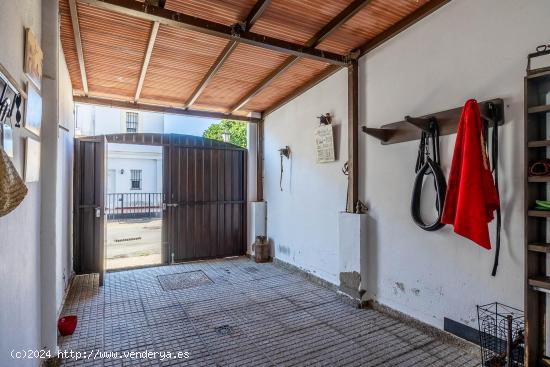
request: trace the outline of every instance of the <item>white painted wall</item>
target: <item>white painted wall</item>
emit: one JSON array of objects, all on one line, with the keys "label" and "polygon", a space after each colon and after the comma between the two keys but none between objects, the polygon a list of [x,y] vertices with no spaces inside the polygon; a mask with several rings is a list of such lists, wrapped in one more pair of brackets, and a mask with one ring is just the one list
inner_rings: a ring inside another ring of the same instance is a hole
[{"label": "white painted wall", "polygon": [[[70,236],[71,221],[70,217],[72,183],[71,178],[73,146],[71,131],[73,123],[72,90],[67,68],[60,46],[59,13],[57,0],[43,0],[42,5],[42,33],[41,42],[44,55],[43,72],[46,77],[42,80],[43,113],[41,135],[41,173],[40,242],[41,348],[55,352],[57,347],[57,321],[64,293],[71,271],[71,262],[68,258],[72,244]],[[60,133],[59,123],[62,122],[69,131],[63,130],[63,137]]]},{"label": "white painted wall", "polygon": [[[383,147],[376,139],[361,133],[360,140],[360,198],[369,202],[367,291],[379,302],[441,328],[445,316],[476,328],[476,305],[496,301],[523,308],[523,167],[522,163],[523,119],[523,81],[527,54],[550,39],[550,29],[547,25],[550,14],[550,2],[543,0],[518,1],[512,0],[461,0],[452,2],[360,60],[360,122],[373,127],[400,120],[406,115],[420,115],[460,106],[469,98],[486,99],[499,97],[506,99],[506,125],[501,131],[500,175],[503,212],[503,237],[499,273],[493,278],[490,273],[494,253],[483,249],[456,235],[448,227],[432,234],[421,230],[410,219],[409,206],[418,141]],[[266,118],[266,197],[268,201],[268,234],[276,245],[276,257],[301,267],[337,284],[337,263],[336,212],[344,207],[346,181],[339,171],[346,158],[346,73],[340,72]],[[312,131],[321,112],[332,112],[343,125],[341,160],[327,166],[315,164]],[[292,168],[285,164],[285,192],[279,192],[279,158],[277,149],[288,144],[294,151]],[[450,167],[455,135],[441,138],[442,164],[447,175]]]},{"label": "white painted wall", "polygon": [[[125,144],[116,144],[110,143],[108,146],[108,170],[115,170],[114,181],[114,186],[107,190],[113,189],[115,190],[108,193],[135,193],[139,192],[146,193],[155,193],[162,192],[162,147],[158,146],[152,146]],[[142,170],[142,190],[130,190],[131,170]]]},{"label": "white painted wall", "polygon": [[[265,122],[265,196],[268,210],[267,233],[274,246],[275,257],[305,269],[324,279],[337,284],[339,275],[338,264],[338,246],[337,223],[338,212],[345,209],[347,179],[341,170],[347,158],[347,100],[346,93],[347,71],[341,71],[285,106],[269,115]],[[314,129],[319,126],[319,120],[315,117],[328,112],[334,116],[333,124],[337,126],[336,151],[339,159],[334,163],[316,164]],[[291,148],[291,160],[284,159],[283,192],[279,188],[280,157],[278,150],[287,145]]]},{"label": "white painted wall", "polygon": [[[126,133],[126,112],[134,112],[121,109],[101,106],[94,106],[78,105],[80,119],[79,124],[83,130],[81,132],[92,132],[92,135]],[[149,112],[144,112],[140,111],[138,114],[138,133],[164,133],[164,119],[162,114]]]},{"label": "white painted wall", "polygon": [[74,146],[74,135],[75,131],[74,120],[74,107],[72,93],[72,87],[68,70],[62,50],[59,46],[59,70],[58,74],[59,82],[59,124],[65,128],[58,128],[57,179],[56,223],[58,232],[56,250],[56,308],[60,314],[63,299],[67,285],[73,274],[72,254],[73,226],[72,216],[73,202],[72,188],[73,182]]},{"label": "white painted wall", "polygon": [[[115,183],[116,181],[115,187],[116,191],[108,193],[162,193],[162,185],[158,185],[157,178],[162,177],[162,171],[157,172],[157,161],[153,159],[146,159],[137,157],[139,158],[117,158],[108,160],[108,170],[115,170]],[[142,181],[141,190],[131,190],[131,170],[142,170]],[[125,173],[120,173],[122,169]]]},{"label": "white painted wall", "polygon": [[[40,183],[33,183],[28,185],[29,192],[23,202],[10,214],[0,218],[0,289],[0,353],[0,366],[10,366],[15,364],[8,353],[13,349],[40,348],[40,248],[39,244],[40,228]],[[6,35],[0,54],[0,62],[22,86],[25,81],[23,70],[24,41],[24,27],[30,27],[39,41],[41,36],[41,1],[33,0],[23,0],[19,1],[0,1],[0,34]],[[22,129],[14,129],[14,163],[21,174],[23,165],[23,153]],[[16,363],[21,366],[37,366],[38,360],[23,360]]]},{"label": "white painted wall", "polygon": [[[550,3],[545,0],[520,1],[510,0],[462,0],[451,2],[442,9],[361,60],[362,109],[361,116],[372,127],[401,119],[405,115],[419,115],[460,106],[469,98],[481,100],[499,97],[505,100],[506,125],[501,129],[500,182],[503,218],[502,247],[499,270],[496,278],[490,275],[494,254],[454,234],[450,226],[433,234],[420,230],[411,221],[408,208],[410,198],[417,141],[382,147],[375,139],[364,136],[362,153],[365,173],[360,188],[370,205],[369,244],[375,243],[369,256],[369,289],[379,301],[441,328],[444,316],[477,327],[475,305],[498,301],[523,309],[523,195],[522,143],[523,139],[523,82],[527,54],[550,38],[550,28],[546,25],[550,12]],[[456,135],[441,138],[442,163],[447,176],[449,171]],[[397,284],[403,284],[404,292]]]}]

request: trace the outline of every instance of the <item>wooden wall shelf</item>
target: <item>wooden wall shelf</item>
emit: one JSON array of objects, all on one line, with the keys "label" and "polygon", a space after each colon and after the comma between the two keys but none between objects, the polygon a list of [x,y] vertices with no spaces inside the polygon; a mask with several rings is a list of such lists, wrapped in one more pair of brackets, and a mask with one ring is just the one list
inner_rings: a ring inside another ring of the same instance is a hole
[{"label": "wooden wall shelf", "polygon": [[550,177],[548,176],[529,176],[528,178],[528,182],[533,183],[546,183],[550,182]]},{"label": "wooden wall shelf", "polygon": [[533,276],[529,278],[529,285],[536,288],[543,289],[547,291],[550,291],[550,277],[544,276]]},{"label": "wooden wall shelf", "polygon": [[542,113],[546,113],[550,112],[550,105],[539,105],[541,106],[536,106],[528,108],[528,113],[531,114]]},{"label": "wooden wall shelf", "polygon": [[528,143],[528,147],[531,148],[537,148],[546,147],[550,146],[550,140],[538,140],[536,141],[529,141]]},{"label": "wooden wall shelf", "polygon": [[529,251],[539,252],[546,253],[550,253],[550,243],[529,243],[528,246]]},{"label": "wooden wall shelf", "polygon": [[535,217],[546,218],[550,217],[550,211],[542,210],[530,210],[529,209],[528,214],[530,217]]},{"label": "wooden wall shelf", "polygon": [[[421,132],[426,126],[426,121],[435,118],[438,124],[440,135],[448,135],[456,133],[462,110],[462,106],[453,109],[426,115],[416,118],[412,118],[408,116],[402,121],[384,125],[379,128],[370,128],[363,125],[362,131],[380,140],[383,145],[393,144],[420,139]],[[502,99],[487,100],[479,103],[480,110],[483,116],[490,116],[490,106],[493,105],[498,124],[502,125],[504,121],[504,104]]]}]

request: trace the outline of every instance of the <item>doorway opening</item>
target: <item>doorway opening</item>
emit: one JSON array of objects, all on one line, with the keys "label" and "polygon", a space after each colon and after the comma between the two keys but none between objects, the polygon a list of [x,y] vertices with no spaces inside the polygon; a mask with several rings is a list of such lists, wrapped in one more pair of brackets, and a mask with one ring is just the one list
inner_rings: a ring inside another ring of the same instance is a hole
[{"label": "doorway opening", "polygon": [[157,265],[163,264],[162,251],[163,205],[163,152],[161,146],[109,143],[107,147],[107,168],[105,198],[106,233],[105,240],[105,270],[112,270]]}]

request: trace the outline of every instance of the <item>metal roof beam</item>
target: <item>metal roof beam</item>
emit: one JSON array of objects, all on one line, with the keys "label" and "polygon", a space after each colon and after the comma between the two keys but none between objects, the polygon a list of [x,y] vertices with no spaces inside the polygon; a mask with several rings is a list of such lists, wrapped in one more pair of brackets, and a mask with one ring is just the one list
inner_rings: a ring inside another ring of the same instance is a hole
[{"label": "metal roof beam", "polygon": [[75,103],[79,103],[112,107],[131,110],[145,111],[188,116],[216,119],[228,119],[246,122],[256,123],[262,120],[261,118],[250,117],[237,115],[229,115],[219,112],[214,112],[171,107],[167,106],[155,105],[140,103],[135,103],[128,101],[124,101],[101,98],[90,97],[74,96],[73,98]]},{"label": "metal roof beam", "polygon": [[[408,28],[451,1],[452,0],[432,0],[427,3],[386,30],[363,45],[359,49],[360,52],[359,57],[363,56],[374,49]],[[305,84],[294,92],[264,112],[264,117],[301,95],[341,69],[340,67],[332,66],[317,77]]]},{"label": "metal roof beam", "polygon": [[142,2],[134,0],[78,0],[78,1],[107,10],[151,21],[157,21],[162,24],[182,29],[190,30],[263,48],[300,57],[308,58],[319,61],[342,66],[347,65],[347,56],[341,55],[270,37],[248,31],[237,31],[235,27],[228,26],[170,10],[148,5]]},{"label": "metal roof beam", "polygon": [[74,36],[80,71],[84,94],[87,95],[89,94],[86,72],[85,67],[83,52],[80,30],[76,0],[69,0],[69,5],[71,20]]},{"label": "metal roof beam", "polygon": [[146,52],[143,63],[140,76],[138,82],[134,99],[135,103],[139,100],[141,92],[143,87],[144,81],[147,71],[151,56],[154,46],[160,25],[159,22],[153,22],[151,31]]},{"label": "metal roof beam", "polygon": [[[306,43],[305,47],[310,47],[314,48],[327,38],[343,24],[355,15],[372,0],[355,0],[343,10],[319,31]],[[287,70],[299,60],[299,58],[295,56],[291,56],[284,61],[278,68],[271,73],[237,102],[234,107],[231,108],[231,113],[233,113],[247,104],[250,100],[264,89],[273,81],[280,76],[283,72]]]},{"label": "metal roof beam", "polygon": [[289,95],[285,97],[280,101],[276,105],[269,108],[262,113],[264,117],[270,114],[277,109],[288,103],[299,96],[320,83],[337,72],[343,68],[335,65],[332,65],[327,68],[320,74],[300,87]]},{"label": "metal roof beam", "polygon": [[[236,49],[238,42],[233,40],[228,42],[228,43],[204,77],[188,99],[185,105],[188,107],[194,104],[209,83],[217,73],[235,49]],[[248,15],[245,21],[246,30],[250,29],[256,21],[263,13],[267,8],[271,2],[271,0],[258,0],[255,5]]]}]

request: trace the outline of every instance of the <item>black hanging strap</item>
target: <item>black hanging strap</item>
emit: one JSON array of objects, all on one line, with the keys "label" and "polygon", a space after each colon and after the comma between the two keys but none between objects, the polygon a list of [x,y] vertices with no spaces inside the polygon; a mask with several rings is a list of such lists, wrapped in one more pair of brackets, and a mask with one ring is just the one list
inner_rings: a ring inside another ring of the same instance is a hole
[{"label": "black hanging strap", "polygon": [[[493,121],[492,139],[491,148],[491,162],[493,171],[495,187],[500,201],[498,167],[499,144],[498,129],[498,116],[494,116],[496,112],[493,105],[489,106],[492,117],[496,117]],[[495,255],[493,267],[491,275],[495,277],[499,263],[499,258],[501,243],[501,215],[500,204],[496,211],[496,242]],[[488,125],[489,121],[485,124]],[[484,136],[488,136],[488,134]]]},{"label": "black hanging strap", "polygon": [[[443,173],[440,167],[439,140],[439,129],[436,120],[431,120],[428,129],[422,132],[415,170],[416,176],[414,183],[411,204],[411,214],[414,221],[419,227],[427,231],[435,231],[446,225],[441,222],[446,191],[446,181]],[[420,213],[420,207],[422,188],[425,175],[432,175],[436,194],[436,207],[438,214],[436,221],[430,224],[426,224],[423,220]],[[430,140],[431,142],[431,152],[433,159],[430,156]]]}]

